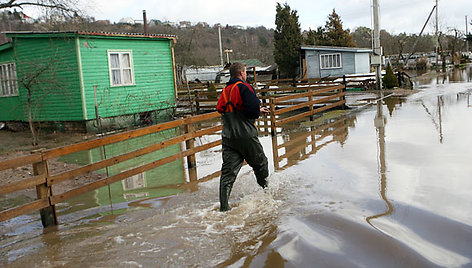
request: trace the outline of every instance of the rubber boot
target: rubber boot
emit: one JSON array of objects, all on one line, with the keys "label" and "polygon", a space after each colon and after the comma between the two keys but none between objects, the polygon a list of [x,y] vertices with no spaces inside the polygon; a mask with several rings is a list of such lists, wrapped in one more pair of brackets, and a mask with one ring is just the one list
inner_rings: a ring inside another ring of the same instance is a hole
[{"label": "rubber boot", "polygon": [[230,207],[228,201],[229,201],[229,197],[231,192],[231,188],[226,186],[226,187],[220,184],[220,211],[226,211],[230,210]]}]

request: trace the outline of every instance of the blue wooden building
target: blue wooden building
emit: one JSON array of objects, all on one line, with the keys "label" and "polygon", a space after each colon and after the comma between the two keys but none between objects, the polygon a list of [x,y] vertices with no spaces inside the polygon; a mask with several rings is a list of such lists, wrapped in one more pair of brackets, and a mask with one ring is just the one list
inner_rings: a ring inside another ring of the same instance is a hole
[{"label": "blue wooden building", "polygon": [[344,47],[316,46],[301,46],[301,77],[306,78],[336,77],[348,74],[353,74],[370,73],[370,54],[373,50],[366,48]]}]

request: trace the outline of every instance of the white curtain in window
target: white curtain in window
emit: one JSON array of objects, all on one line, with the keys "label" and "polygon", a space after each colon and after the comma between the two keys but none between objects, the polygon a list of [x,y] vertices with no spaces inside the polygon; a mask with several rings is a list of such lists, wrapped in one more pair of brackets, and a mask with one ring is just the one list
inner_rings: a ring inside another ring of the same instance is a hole
[{"label": "white curtain in window", "polygon": [[132,63],[131,52],[113,52],[109,53],[110,69],[111,81],[112,85],[132,85],[134,81],[133,80]]},{"label": "white curtain in window", "polygon": [[126,53],[127,54],[121,54],[121,62],[122,66],[120,67],[125,68],[130,68],[131,66],[130,59],[130,55]]},{"label": "white curtain in window", "polygon": [[0,79],[2,91],[2,96],[6,96],[7,95],[6,78],[4,70],[5,70],[5,66],[4,65],[0,65]]},{"label": "white curtain in window", "polygon": [[0,96],[7,96],[18,95],[18,89],[16,73],[16,68],[14,63],[8,63],[6,64],[1,64],[0,67],[0,88],[1,88],[0,92]]},{"label": "white curtain in window", "polygon": [[112,83],[113,85],[117,85],[121,84],[121,78],[120,71],[119,69],[117,70],[112,70]]},{"label": "white curtain in window", "polygon": [[123,83],[126,84],[132,84],[132,80],[131,69],[124,69],[123,72]]},{"label": "white curtain in window", "polygon": [[112,69],[119,68],[120,68],[119,55],[120,54],[110,54],[110,65]]}]

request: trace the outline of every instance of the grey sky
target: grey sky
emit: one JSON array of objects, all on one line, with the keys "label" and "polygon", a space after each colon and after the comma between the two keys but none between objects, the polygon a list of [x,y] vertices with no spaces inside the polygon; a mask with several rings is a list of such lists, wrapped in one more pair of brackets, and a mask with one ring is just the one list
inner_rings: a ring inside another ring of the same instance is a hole
[{"label": "grey sky", "polygon": [[[146,10],[148,19],[168,20],[173,22],[184,21],[198,22],[203,21],[212,25],[216,23],[247,26],[264,26],[268,28],[275,28],[275,12],[276,0],[240,0],[236,1],[222,0],[92,0],[81,0],[88,1],[88,13],[98,19],[108,19],[117,23],[122,17],[130,17],[136,20],[142,19],[142,10]],[[291,8],[297,10],[302,29],[316,28],[325,24],[327,17],[334,8],[341,17],[344,27],[352,30],[358,26],[371,27],[371,12],[372,0],[320,0],[316,1],[300,0],[286,0]],[[435,4],[435,0],[379,0],[381,28],[395,34],[404,32],[409,33],[419,33],[431,10]],[[469,15],[469,22],[472,21],[472,2],[468,0],[439,0],[439,29],[445,32],[454,27],[465,32],[465,15]],[[426,32],[434,32],[434,15],[426,29]],[[469,25],[469,31],[472,31],[472,25]]]}]

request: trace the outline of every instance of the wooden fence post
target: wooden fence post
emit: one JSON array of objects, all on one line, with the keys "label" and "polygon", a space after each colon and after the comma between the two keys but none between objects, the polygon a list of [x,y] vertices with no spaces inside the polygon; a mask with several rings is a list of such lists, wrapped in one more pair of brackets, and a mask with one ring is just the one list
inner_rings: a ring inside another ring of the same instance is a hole
[{"label": "wooden fence post", "polygon": [[[33,163],[33,173],[35,176],[45,174],[46,176],[46,183],[42,184],[36,186],[37,196],[38,199],[48,198],[49,200],[50,206],[45,208],[41,209],[40,210],[41,221],[44,228],[57,225],[58,222],[57,217],[55,205],[51,205],[50,197],[52,196],[52,187],[47,185],[48,175],[48,165],[46,160],[43,160],[40,162]],[[42,153],[42,149],[30,152],[33,154],[36,153]]]},{"label": "wooden fence post", "polygon": [[279,162],[278,147],[277,136],[272,136],[272,150],[273,154],[274,168],[276,171],[280,169]]},{"label": "wooden fence post", "polygon": [[[341,90],[341,92],[345,93],[343,95],[340,99],[340,101],[344,101],[346,100],[345,95],[346,95],[347,87],[346,75],[343,75],[343,84],[344,86]],[[347,109],[347,106],[345,102],[342,106],[342,109]]]},{"label": "wooden fence post", "polygon": [[313,104],[311,104],[311,103],[313,100],[313,90],[311,89],[309,89],[310,94],[311,93],[308,98],[309,103],[310,102],[309,108],[310,114],[310,121],[314,121],[314,113]]},{"label": "wooden fence post", "polygon": [[195,101],[196,109],[196,113],[199,114],[200,112],[199,97],[199,95],[198,90],[194,90]]},{"label": "wooden fence post", "polygon": [[270,112],[271,130],[271,134],[273,137],[276,133],[276,128],[275,124],[276,119],[275,114],[275,107],[274,98],[270,98],[269,100]]},{"label": "wooden fence post", "polygon": [[[191,168],[197,167],[196,166],[196,159],[195,154],[190,154],[192,155],[187,156],[187,162],[189,170]],[[193,134],[194,132],[194,127],[193,123],[185,121],[185,131],[186,133]],[[193,137],[190,139],[185,141],[186,145],[186,150],[189,150],[194,148],[194,139]],[[191,118],[191,116],[186,116],[186,120],[187,119]]]}]

